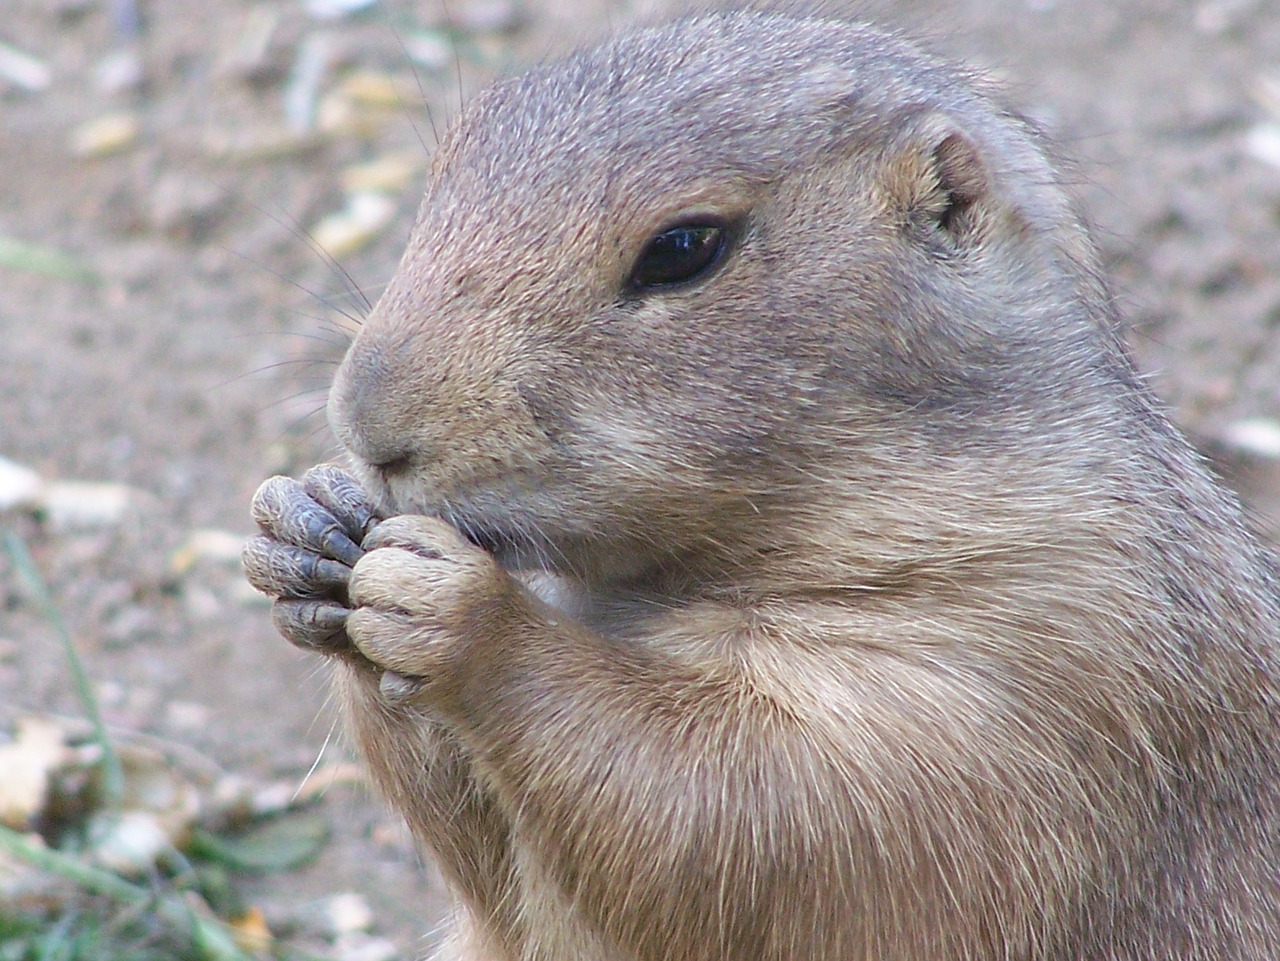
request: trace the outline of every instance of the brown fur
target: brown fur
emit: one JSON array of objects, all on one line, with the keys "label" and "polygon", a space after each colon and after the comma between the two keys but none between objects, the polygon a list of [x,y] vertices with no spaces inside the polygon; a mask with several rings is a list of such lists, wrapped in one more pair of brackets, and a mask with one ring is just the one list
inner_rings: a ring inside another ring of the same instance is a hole
[{"label": "brown fur", "polygon": [[[367,657],[340,670],[348,714],[376,781],[433,853],[460,900],[461,923],[445,957],[490,961],[959,961],[963,959],[1250,961],[1280,957],[1280,734],[1276,654],[1280,617],[1273,561],[1138,380],[1122,348],[1089,240],[1035,133],[951,67],[862,26],[744,14],[706,16],[635,34],[496,86],[474,100],[439,150],[415,232],[393,282],[354,342],[332,392],[331,419],[370,490],[388,513],[442,517],[498,560],[412,518],[385,546],[356,566],[351,634]],[[701,284],[648,294],[627,294],[628,273],[648,238],[689,213],[740,218],[743,232],[723,266]],[[383,667],[421,678],[414,698],[389,700],[377,686]],[[413,554],[462,558],[446,577]]]}]

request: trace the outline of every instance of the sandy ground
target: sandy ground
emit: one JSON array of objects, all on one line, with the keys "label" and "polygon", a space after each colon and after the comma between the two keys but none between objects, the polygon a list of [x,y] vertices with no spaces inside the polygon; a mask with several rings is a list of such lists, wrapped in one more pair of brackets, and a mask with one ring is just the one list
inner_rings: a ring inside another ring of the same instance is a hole
[{"label": "sandy ground", "polygon": [[[327,22],[309,16],[301,2],[153,0],[138,42],[144,81],[135,87],[103,76],[123,37],[105,0],[9,0],[0,38],[45,62],[51,82],[35,91],[0,79],[0,236],[60,249],[101,276],[98,284],[0,268],[0,455],[54,479],[127,484],[128,505],[118,522],[0,515],[28,541],[88,661],[110,723],[187,744],[233,772],[300,780],[319,754],[338,759],[321,665],[274,637],[265,608],[219,551],[182,551],[194,531],[248,535],[247,501],[260,480],[275,472],[298,472],[334,453],[322,415],[325,385],[343,345],[341,311],[359,314],[337,271],[313,250],[303,234],[346,203],[342,171],[357,162],[401,156],[420,169],[433,141],[422,98],[439,126],[457,109],[459,90],[626,20],[629,11],[583,0],[508,8],[500,2],[453,0],[449,12],[464,25],[458,55],[438,49],[439,8],[391,1],[356,18]],[[1208,449],[1221,453],[1233,425],[1247,418],[1280,418],[1280,112],[1280,6],[1263,0],[1060,0],[875,3],[870,11],[930,36],[935,46],[996,73],[1017,105],[1040,120],[1079,162],[1073,176],[1092,214],[1141,362],[1184,426]],[[337,788],[324,800],[336,837],[313,868],[263,886],[264,901],[356,889],[372,900],[384,930],[411,956],[442,907],[438,890],[389,817],[359,789]],[[78,710],[49,626],[14,582],[8,561],[0,557],[0,731],[22,712]],[[366,246],[339,259],[370,300],[395,267],[421,186],[419,172],[389,191],[394,215]],[[290,135],[283,119],[294,65],[307,47],[329,51],[319,86],[325,129]],[[1223,461],[1273,536],[1280,525],[1279,469],[1262,457],[1233,456]],[[123,110],[139,125],[112,154],[79,156],[73,142],[85,123]],[[375,104],[381,87],[350,78],[393,79],[410,107]],[[267,45],[253,50],[254,29],[274,21]]]}]

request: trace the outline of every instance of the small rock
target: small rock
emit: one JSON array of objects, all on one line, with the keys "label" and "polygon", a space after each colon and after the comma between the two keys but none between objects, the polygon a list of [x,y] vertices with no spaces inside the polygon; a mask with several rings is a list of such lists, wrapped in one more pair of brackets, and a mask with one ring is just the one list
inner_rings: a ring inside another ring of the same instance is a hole
[{"label": "small rock", "polygon": [[242,535],[220,529],[205,528],[194,530],[170,557],[170,569],[178,576],[186,574],[203,560],[222,565],[238,566],[246,538]]},{"label": "small rock", "polygon": [[358,932],[341,936],[335,940],[332,950],[333,957],[339,961],[392,961],[399,957],[399,952],[394,943],[383,937],[372,936],[362,932]]},{"label": "small rock", "polygon": [[342,171],[341,178],[344,189],[351,193],[370,191],[389,193],[397,193],[407,187],[422,170],[423,158],[420,152],[407,151],[388,154],[367,162],[350,166]]},{"label": "small rock", "polygon": [[301,155],[315,148],[320,142],[319,138],[306,135],[284,127],[265,129],[256,128],[212,129],[206,132],[202,140],[202,147],[206,155],[215,160],[236,163],[252,163]]},{"label": "small rock", "polygon": [[354,893],[343,893],[294,906],[279,922],[330,939],[363,932],[372,926],[374,919],[373,913],[367,902],[361,895]]},{"label": "small rock", "polygon": [[316,127],[329,137],[372,137],[390,117],[403,115],[407,110],[406,103],[393,77],[382,72],[360,70],[348,74],[321,99],[316,112]]},{"label": "small rock", "polygon": [[45,485],[43,479],[32,469],[0,456],[0,512],[15,509],[32,509],[38,506],[42,499]]},{"label": "small rock", "polygon": [[165,718],[173,727],[183,729],[183,731],[199,731],[208,726],[213,713],[205,704],[196,704],[196,701],[170,701],[164,712]]},{"label": "small rock", "polygon": [[1265,460],[1280,460],[1280,422],[1266,417],[1257,417],[1239,420],[1227,425],[1222,431],[1219,438],[1221,442],[1231,450]]},{"label": "small rock", "polygon": [[100,705],[105,708],[114,708],[125,704],[128,692],[123,684],[114,680],[105,680],[98,683],[95,688],[96,697]]},{"label": "small rock", "polygon": [[29,717],[19,721],[17,735],[13,742],[0,745],[0,770],[4,775],[0,780],[0,823],[17,830],[26,830],[43,811],[52,772],[64,761],[66,754],[64,732],[59,725],[39,718]]},{"label": "small rock", "polygon": [[141,87],[145,79],[145,70],[141,53],[136,46],[130,45],[116,50],[107,55],[98,65],[95,78],[96,84],[102,92],[113,95],[136,91]]},{"label": "small rock", "polygon": [[362,191],[348,195],[346,209],[322,219],[312,228],[311,233],[315,244],[332,257],[339,258],[363,248],[391,222],[397,210],[397,205],[395,200],[383,194],[370,191]]},{"label": "small rock", "polygon": [[87,159],[94,159],[122,152],[134,146],[140,136],[141,125],[137,117],[131,113],[123,112],[104,115],[81,124],[72,131],[69,142],[70,149],[75,156]]},{"label": "small rock", "polygon": [[74,481],[54,481],[47,485],[41,506],[50,526],[58,531],[91,530],[114,526],[121,522],[135,494],[133,489],[123,484]]},{"label": "small rock", "polygon": [[172,844],[157,815],[151,812],[134,810],[119,812],[103,810],[90,819],[88,827],[89,851],[97,863],[120,874],[135,877],[150,873],[161,858],[171,852]]},{"label": "small rock", "polygon": [[1271,166],[1280,168],[1280,123],[1274,122],[1266,122],[1255,125],[1246,135],[1244,147],[1247,153],[1254,158]]},{"label": "small rock", "polygon": [[253,791],[249,800],[249,809],[253,816],[261,817],[290,810],[295,806],[298,788],[297,784],[292,782],[277,782],[257,788]]},{"label": "small rock", "polygon": [[367,901],[360,894],[349,892],[332,896],[326,900],[324,909],[327,920],[327,930],[338,936],[355,932],[367,931],[373,926],[374,915]]},{"label": "small rock", "polygon": [[29,92],[39,92],[48,88],[52,82],[52,71],[45,62],[7,43],[0,42],[0,79]]},{"label": "small rock", "polygon": [[376,0],[306,0],[304,5],[307,13],[315,19],[326,20],[336,20],[372,6]]}]

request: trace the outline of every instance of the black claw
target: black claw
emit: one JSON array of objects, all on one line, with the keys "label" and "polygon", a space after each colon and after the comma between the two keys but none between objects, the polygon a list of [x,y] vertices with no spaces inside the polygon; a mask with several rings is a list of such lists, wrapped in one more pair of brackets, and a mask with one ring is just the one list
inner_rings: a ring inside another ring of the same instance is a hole
[{"label": "black claw", "polygon": [[259,535],[249,539],[242,552],[242,561],[247,578],[253,586],[264,593],[283,598],[325,598],[345,600],[347,585],[352,572],[350,567],[304,548],[282,543],[265,536]]},{"label": "black claw", "polygon": [[254,519],[265,534],[287,545],[311,551],[339,561],[349,567],[358,561],[362,552],[337,519],[319,503],[294,479],[277,476],[263,483],[255,495],[251,508]]},{"label": "black claw", "polygon": [[350,612],[346,607],[332,601],[287,599],[279,599],[272,606],[272,620],[276,628],[285,638],[298,647],[323,653],[339,653],[349,648],[350,644],[345,628],[347,618]]},{"label": "black claw", "polygon": [[355,478],[347,472],[333,465],[319,465],[306,472],[302,479],[302,489],[332,514],[342,526],[351,541],[358,544],[381,519],[377,510]]}]

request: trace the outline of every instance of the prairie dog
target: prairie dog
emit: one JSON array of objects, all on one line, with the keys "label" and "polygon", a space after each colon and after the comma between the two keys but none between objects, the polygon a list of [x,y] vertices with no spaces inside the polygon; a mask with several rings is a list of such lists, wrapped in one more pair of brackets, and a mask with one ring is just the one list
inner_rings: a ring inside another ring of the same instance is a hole
[{"label": "prairie dog", "polygon": [[457,930],[440,955],[452,961],[1244,961],[1280,957],[1280,601],[1275,562],[1149,394],[1127,358],[1089,236],[1035,131],[960,71],[868,26],[756,13],[709,14],[630,34],[480,93],[440,146],[405,259],[351,346],[330,394],[330,420],[352,466],[266,482],[253,505],[263,532],[245,548],[250,580],[277,598],[274,620],[288,639],[331,656],[351,727],[378,784],[436,858],[460,902]]}]

